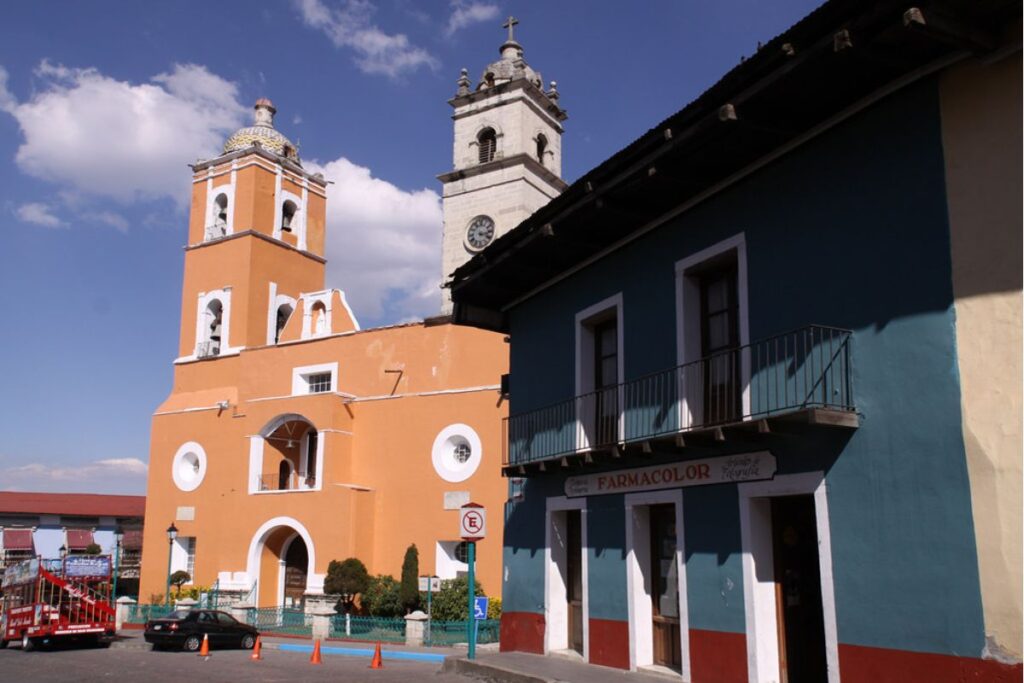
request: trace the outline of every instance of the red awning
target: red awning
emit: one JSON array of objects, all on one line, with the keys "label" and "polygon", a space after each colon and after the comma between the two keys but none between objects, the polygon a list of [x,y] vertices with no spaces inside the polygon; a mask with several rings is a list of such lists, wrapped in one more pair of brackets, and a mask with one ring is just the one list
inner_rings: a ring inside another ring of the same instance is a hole
[{"label": "red awning", "polygon": [[130,549],[134,550],[141,549],[142,545],[142,530],[137,529],[135,530],[126,530],[122,542],[122,547],[126,549]]},{"label": "red awning", "polygon": [[90,545],[94,543],[92,530],[74,529],[67,529],[67,550],[84,550]]},{"label": "red awning", "polygon": [[5,529],[3,532],[3,546],[4,550],[27,550],[31,551],[34,549],[32,529]]}]

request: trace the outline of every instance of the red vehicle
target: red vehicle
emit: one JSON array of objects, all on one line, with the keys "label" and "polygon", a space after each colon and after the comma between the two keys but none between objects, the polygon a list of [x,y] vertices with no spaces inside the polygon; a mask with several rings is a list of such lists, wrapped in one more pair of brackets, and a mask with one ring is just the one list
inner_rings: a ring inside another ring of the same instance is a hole
[{"label": "red vehicle", "polygon": [[111,558],[107,556],[70,556],[61,561],[48,561],[35,558],[10,566],[5,570],[2,581],[3,605],[0,614],[0,648],[6,647],[9,642],[18,641],[25,652],[63,640],[86,640],[101,645],[108,644],[115,633],[115,610],[111,603]]}]

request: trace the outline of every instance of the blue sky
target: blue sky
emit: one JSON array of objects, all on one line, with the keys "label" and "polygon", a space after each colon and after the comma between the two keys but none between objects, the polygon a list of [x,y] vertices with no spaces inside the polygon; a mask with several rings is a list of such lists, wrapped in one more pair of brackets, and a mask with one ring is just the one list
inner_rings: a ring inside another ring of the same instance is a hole
[{"label": "blue sky", "polygon": [[437,175],[451,168],[450,106],[460,68],[467,67],[474,82],[498,54],[504,17],[514,13],[526,60],[546,81],[555,80],[568,115],[563,142],[563,178],[575,179],[700,94],[738,61],[816,7],[814,0],[742,1],[654,0],[620,3],[573,0],[542,2],[370,0],[96,2],[19,2],[6,6],[0,38],[0,222],[6,242],[0,253],[0,428],[0,489],[144,493],[151,413],[169,392],[177,346],[190,162],[215,155],[227,134],[250,121],[252,101],[266,95],[277,105],[276,127],[299,144],[304,163],[335,180],[329,200],[328,286],[343,288],[364,328],[434,314],[439,306],[441,216]]}]

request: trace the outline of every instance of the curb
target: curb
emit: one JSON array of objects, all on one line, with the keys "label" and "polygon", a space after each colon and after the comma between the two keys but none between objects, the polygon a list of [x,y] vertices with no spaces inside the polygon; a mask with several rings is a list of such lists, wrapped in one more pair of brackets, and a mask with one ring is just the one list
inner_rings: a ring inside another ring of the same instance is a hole
[{"label": "curb", "polygon": [[495,683],[556,683],[555,679],[550,679],[492,665],[457,657],[447,657],[442,668],[442,673],[453,673]]}]

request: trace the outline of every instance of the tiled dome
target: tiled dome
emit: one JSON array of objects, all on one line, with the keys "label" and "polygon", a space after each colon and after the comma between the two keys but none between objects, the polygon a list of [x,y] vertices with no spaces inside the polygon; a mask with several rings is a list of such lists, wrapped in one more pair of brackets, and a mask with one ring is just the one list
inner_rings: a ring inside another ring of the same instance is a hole
[{"label": "tiled dome", "polygon": [[256,144],[269,151],[298,163],[300,162],[296,146],[281,133],[273,128],[273,118],[276,111],[271,101],[265,98],[261,98],[254,104],[254,125],[247,127],[241,128],[230,136],[225,143],[223,150],[224,154],[235,151],[246,149]]}]

